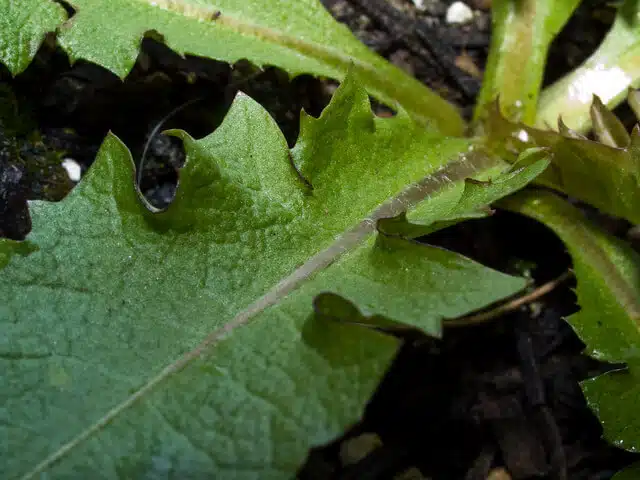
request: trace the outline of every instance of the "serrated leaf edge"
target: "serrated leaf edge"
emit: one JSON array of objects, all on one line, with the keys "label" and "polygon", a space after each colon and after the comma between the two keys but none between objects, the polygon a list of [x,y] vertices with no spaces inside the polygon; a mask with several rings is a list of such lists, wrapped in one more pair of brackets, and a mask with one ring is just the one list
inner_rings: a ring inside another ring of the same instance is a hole
[{"label": "serrated leaf edge", "polygon": [[[203,6],[188,4],[181,0],[136,0],[142,4],[193,19],[199,22],[223,25],[239,33],[257,38],[280,47],[285,46],[303,56],[322,61],[331,74],[324,74],[341,81],[345,78],[349,69],[354,69],[367,78],[367,84],[371,86],[370,93],[394,109],[401,105],[423,124],[427,124],[451,135],[460,135],[463,129],[464,121],[455,107],[414,78],[390,63],[385,63],[386,69],[368,62],[364,62],[353,56],[344,54],[342,50],[314,42],[306,42],[290,35],[245,21],[223,12],[215,6]],[[422,98],[410,100],[403,92],[410,86],[423,89]],[[389,70],[394,70],[403,74],[405,81],[401,84],[389,79]],[[72,60],[78,60],[64,44],[64,31],[60,31],[59,39]],[[307,73],[307,69],[286,69],[292,77]],[[62,24],[59,29],[70,28],[73,24],[73,17]],[[116,72],[122,79],[129,71]],[[351,34],[347,27],[340,24],[339,26]],[[74,2],[70,0],[69,3],[78,10]],[[259,67],[264,67],[268,63],[261,63]],[[99,64],[98,59],[89,59]],[[241,57],[229,62],[240,61]],[[170,41],[166,44],[173,49]],[[279,66],[276,62],[270,65]]]},{"label": "serrated leaf edge", "polygon": [[[212,332],[194,348],[171,363],[123,401],[110,410],[91,426],[63,445],[21,478],[26,479],[32,478],[62,458],[78,445],[106,426],[118,416],[148,394],[166,379],[184,368],[211,348],[231,332],[248,324],[252,317],[275,304],[294,290],[318,271],[329,266],[339,258],[365,241],[368,237],[376,232],[376,224],[379,219],[394,217],[422,200],[435,194],[450,184],[474,175],[481,170],[502,162],[494,156],[474,156],[473,162],[463,153],[458,158],[384,203],[354,227],[342,235],[331,245],[308,260],[261,297],[247,307],[223,327]],[[116,141],[124,145],[117,137],[110,133],[105,141]],[[129,157],[133,166],[133,157]]]}]

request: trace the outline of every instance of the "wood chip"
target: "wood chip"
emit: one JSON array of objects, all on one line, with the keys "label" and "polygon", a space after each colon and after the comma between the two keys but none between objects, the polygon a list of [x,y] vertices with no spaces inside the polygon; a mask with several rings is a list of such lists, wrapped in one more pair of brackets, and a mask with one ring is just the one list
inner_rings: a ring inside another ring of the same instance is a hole
[{"label": "wood chip", "polygon": [[482,72],[475,63],[471,56],[464,52],[456,57],[454,63],[459,69],[477,79],[481,79],[483,75]]},{"label": "wood chip", "polygon": [[487,478],[487,480],[512,480],[511,476],[505,468],[501,467],[492,470],[489,474]]}]

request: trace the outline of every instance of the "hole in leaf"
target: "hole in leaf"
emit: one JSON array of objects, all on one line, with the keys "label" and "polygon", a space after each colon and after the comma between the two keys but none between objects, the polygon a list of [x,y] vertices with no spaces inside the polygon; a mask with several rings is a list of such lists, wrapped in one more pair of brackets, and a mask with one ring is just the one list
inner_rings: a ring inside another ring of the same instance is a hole
[{"label": "hole in leaf", "polygon": [[393,117],[397,115],[397,111],[393,109],[387,105],[378,101],[369,95],[369,99],[373,113],[378,117],[385,118]]},{"label": "hole in leaf", "polygon": [[65,0],[53,0],[55,4],[56,3],[63,7],[67,14],[68,18],[69,19],[70,19],[76,14],[76,10],[75,9],[70,3]]},{"label": "hole in leaf", "polygon": [[184,164],[185,153],[178,139],[163,136],[162,131],[175,128],[183,129],[196,138],[203,138],[219,126],[239,89],[252,97],[272,115],[284,133],[289,145],[294,144],[299,132],[299,116],[302,109],[315,116],[319,115],[330,99],[330,93],[319,79],[305,75],[290,79],[288,74],[275,68],[260,69],[245,60],[232,65],[192,55],[179,55],[164,44],[161,33],[151,30],[144,34],[137,60],[129,75],[122,81],[105,69],[89,62],[79,61],[71,65],[66,54],[52,42],[43,45],[26,71],[14,79],[5,71],[1,80],[15,93],[20,110],[27,112],[30,123],[29,132],[43,137],[54,152],[60,152],[79,164],[83,173],[89,168],[106,133],[112,131],[125,142],[138,165],[146,146],[141,182],[142,191],[153,205],[159,208],[166,207],[173,197],[177,182],[177,171]]}]

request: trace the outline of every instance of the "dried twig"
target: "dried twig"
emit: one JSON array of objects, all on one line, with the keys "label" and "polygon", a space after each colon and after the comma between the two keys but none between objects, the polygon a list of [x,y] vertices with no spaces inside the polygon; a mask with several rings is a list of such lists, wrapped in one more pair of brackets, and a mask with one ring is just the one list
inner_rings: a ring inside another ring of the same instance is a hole
[{"label": "dried twig", "polygon": [[555,279],[544,284],[532,291],[524,295],[515,298],[505,303],[499,305],[487,311],[452,319],[447,319],[444,324],[445,327],[461,327],[480,324],[487,322],[507,313],[514,311],[522,306],[530,303],[551,292],[558,286],[573,276],[572,271],[567,271]]}]

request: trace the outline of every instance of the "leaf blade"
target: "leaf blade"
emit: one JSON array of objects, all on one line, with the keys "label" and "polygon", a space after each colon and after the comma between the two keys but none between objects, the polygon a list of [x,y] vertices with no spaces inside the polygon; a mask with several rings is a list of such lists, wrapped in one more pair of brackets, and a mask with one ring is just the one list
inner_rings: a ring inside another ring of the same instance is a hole
[{"label": "leaf blade", "polygon": [[55,31],[56,27],[62,23],[66,17],[64,10],[61,6],[52,2],[44,3],[38,0],[24,0],[19,2],[12,0],[1,0],[0,5],[0,33],[0,62],[7,66],[12,74],[16,75],[25,70],[37,51],[44,38],[46,33]]},{"label": "leaf blade", "polygon": [[[419,82],[369,50],[355,38],[345,26],[335,22],[318,0],[287,1],[275,0],[261,1],[215,0],[73,0],[72,4],[76,11],[74,18],[62,27],[58,40],[73,60],[82,59],[96,63],[123,77],[130,71],[138,54],[139,45],[145,33],[154,31],[162,35],[167,45],[178,53],[202,56],[232,63],[244,58],[260,66],[274,65],[294,75],[305,73],[343,80],[349,68],[353,68],[365,83],[370,93],[393,108],[399,105],[421,121],[448,134],[462,134],[464,122],[455,108]],[[39,0],[45,4],[52,0]]]},{"label": "leaf blade", "polygon": [[[375,332],[344,326],[324,344],[333,324],[305,331],[312,298],[328,289],[357,303],[364,315],[398,315],[403,308],[413,325],[436,334],[440,315],[459,296],[454,308],[472,310],[521,289],[525,281],[493,272],[457,255],[404,243],[391,262],[375,241],[375,219],[410,206],[412,199],[403,197],[408,183],[436,173],[451,173],[448,181],[462,181],[477,166],[457,157],[468,146],[465,140],[443,138],[420,127],[407,116],[388,120],[373,118],[364,91],[347,79],[322,117],[302,136],[296,159],[331,157],[316,169],[312,194],[292,168],[284,136],[264,110],[246,96],[238,97],[221,128],[198,142],[183,135],[188,158],[181,175],[175,202],[164,212],[149,212],[133,186],[133,163],[126,147],[109,135],[94,165],[77,188],[60,204],[32,203],[34,229],[27,240],[35,246],[25,257],[11,255],[0,276],[0,302],[7,349],[3,357],[3,390],[9,396],[7,429],[12,454],[2,473],[12,477],[34,467],[27,477],[49,470],[60,476],[75,473],[135,476],[167,474],[168,469],[195,475],[219,471],[227,478],[275,478],[290,477],[307,448],[336,434],[355,419],[395,351],[396,343]],[[398,274],[411,289],[396,288],[390,303],[377,293]],[[328,145],[323,132],[348,130]],[[441,182],[419,192],[437,198]],[[338,406],[326,402],[339,391],[344,402]],[[0,253],[13,249],[15,244],[0,241]],[[271,443],[261,443],[271,430],[279,432]],[[428,286],[441,281],[445,292]],[[341,340],[351,348],[332,348]],[[24,386],[29,386],[28,402],[23,399]],[[241,467],[250,458],[251,473]],[[429,261],[428,252],[443,261]],[[407,141],[388,142],[399,135]],[[295,393],[318,391],[318,396]],[[277,444],[286,446],[273,455]]]},{"label": "leaf blade", "polygon": [[553,194],[546,192],[523,192],[502,201],[501,205],[508,209],[531,217],[547,225],[563,240],[573,259],[573,266],[577,280],[576,292],[581,310],[567,318],[587,346],[587,352],[600,360],[612,362],[626,362],[628,370],[610,372],[583,382],[583,389],[589,404],[603,424],[606,438],[621,448],[636,450],[640,447],[640,422],[635,414],[640,390],[638,379],[640,370],[640,295],[637,288],[640,283],[640,255],[619,239],[606,234],[586,220],[577,209]]},{"label": "leaf blade", "polygon": [[[522,188],[542,174],[549,165],[547,152],[540,149],[531,149],[522,153],[512,168],[505,168],[504,164],[485,171],[445,190],[439,195],[442,197],[438,203],[439,209],[435,209],[428,200],[421,202],[397,217],[381,219],[378,224],[379,231],[389,235],[396,235],[405,238],[417,238],[468,219],[485,217],[491,214],[490,205]],[[479,152],[480,156],[489,155],[485,152]]]},{"label": "leaf blade", "polygon": [[[560,132],[541,130],[506,120],[496,108],[489,118],[488,127],[487,148],[508,161],[514,161],[514,154],[533,147],[548,149],[551,166],[535,180],[536,183],[553,188],[592,205],[609,214],[627,219],[638,224],[640,220],[636,207],[640,201],[640,150],[637,146],[640,142],[640,132],[636,129],[631,133],[629,142],[622,146],[612,146],[590,140],[569,129],[561,121],[559,124]],[[620,125],[616,124],[615,142],[626,142],[627,135],[619,131]],[[605,106],[595,107],[600,110],[599,116],[605,115]],[[607,111],[608,123],[614,123],[610,119],[611,112]],[[612,143],[614,137],[610,136]]]}]

